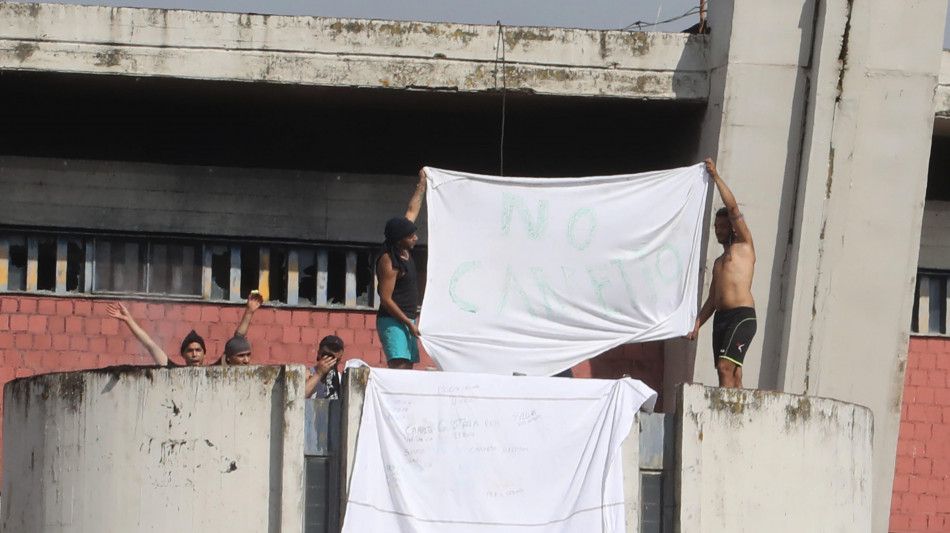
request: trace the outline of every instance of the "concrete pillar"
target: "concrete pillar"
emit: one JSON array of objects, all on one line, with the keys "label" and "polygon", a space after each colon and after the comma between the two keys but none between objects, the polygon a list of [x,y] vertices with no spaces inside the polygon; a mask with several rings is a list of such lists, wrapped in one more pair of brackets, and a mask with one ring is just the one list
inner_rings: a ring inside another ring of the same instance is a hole
[{"label": "concrete pillar", "polygon": [[818,13],[808,131],[803,143],[795,226],[791,237],[786,289],[782,295],[788,308],[786,337],[777,379],[782,390],[843,400],[870,407],[875,415],[874,450],[874,532],[887,532],[918,253],[934,115],[934,94],[939,73],[946,0],[905,3],[876,0],[856,4],[841,0],[822,4]]},{"label": "concrete pillar", "polygon": [[303,533],[304,442],[303,367],[256,367],[160,368],[120,367],[92,371],[41,375],[12,381],[4,387],[4,437],[2,531],[8,533],[191,531],[255,531],[275,533]]},{"label": "concrete pillar", "polygon": [[[919,237],[934,110],[946,0],[926,0],[909,4],[884,1],[798,0],[783,3],[730,0],[710,3],[709,69],[710,92],[699,157],[715,154],[721,173],[736,195],[754,236],[757,260],[753,289],[758,315],[758,333],[746,358],[744,385],[828,397],[869,406],[875,413],[874,531],[886,531],[892,483]],[[667,376],[667,392],[675,380],[691,379],[715,384],[708,325],[698,340],[692,375]],[[707,271],[722,249],[713,242],[707,253]],[[688,361],[688,350],[680,350],[677,357]],[[712,207],[721,205],[717,194]]]}]

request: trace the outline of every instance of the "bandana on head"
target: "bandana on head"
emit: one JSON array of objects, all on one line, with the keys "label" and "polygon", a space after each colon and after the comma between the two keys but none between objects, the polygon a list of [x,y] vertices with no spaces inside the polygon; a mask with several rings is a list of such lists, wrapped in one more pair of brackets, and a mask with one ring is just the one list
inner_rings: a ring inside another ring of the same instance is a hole
[{"label": "bandana on head", "polygon": [[387,221],[384,231],[384,234],[387,241],[395,242],[404,238],[417,231],[417,226],[405,217],[394,217]]},{"label": "bandana on head", "polygon": [[242,336],[236,335],[227,341],[225,348],[225,357],[231,357],[237,354],[252,351],[248,340]]},{"label": "bandana on head", "polygon": [[384,231],[384,234],[386,239],[382,246],[379,256],[386,255],[390,256],[392,265],[398,272],[407,272],[409,268],[407,260],[401,257],[401,252],[397,244],[398,241],[413,234],[418,229],[415,224],[404,217],[394,217],[387,221]]}]

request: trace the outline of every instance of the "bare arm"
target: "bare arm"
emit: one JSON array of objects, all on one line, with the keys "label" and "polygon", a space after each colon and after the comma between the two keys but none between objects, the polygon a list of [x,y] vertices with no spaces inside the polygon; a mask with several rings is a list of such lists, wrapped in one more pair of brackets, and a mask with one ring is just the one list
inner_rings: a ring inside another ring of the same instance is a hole
[{"label": "bare arm", "polygon": [[730,220],[736,232],[736,242],[741,242],[751,244],[753,243],[751,233],[738,207],[736,199],[722,178],[718,174],[715,163],[711,158],[707,158],[705,161],[707,171],[715,182],[723,202],[728,211]]},{"label": "bare arm", "polygon": [[168,362],[168,356],[134,320],[125,306],[120,303],[111,303],[107,309],[107,313],[111,316],[125,323],[136,338],[148,351],[157,365],[162,366],[167,366]]},{"label": "bare arm", "polygon": [[698,315],[695,322],[694,330],[686,336],[690,340],[695,340],[701,327],[712,315],[715,310],[715,283],[711,284],[711,285],[709,294]]},{"label": "bare arm", "polygon": [[415,222],[421,209],[422,202],[425,195],[427,184],[427,178],[424,169],[419,169],[419,181],[416,186],[413,194],[409,202],[405,216],[410,221]]},{"label": "bare arm", "polygon": [[391,258],[388,254],[384,254],[379,259],[377,263],[377,272],[380,300],[380,304],[388,314],[406,325],[414,336],[419,337],[420,335],[417,327],[403,312],[394,301],[392,297],[398,275],[398,271],[393,267]]},{"label": "bare arm", "polygon": [[263,298],[257,290],[253,290],[249,295],[245,310],[242,319],[235,332],[235,336],[246,336],[253,315],[256,310],[259,309],[263,302]]},{"label": "bare arm", "polygon": [[305,398],[309,398],[316,389],[318,385],[326,376],[331,368],[335,367],[338,361],[338,358],[327,356],[321,356],[316,366],[316,372],[308,375],[305,386]]}]

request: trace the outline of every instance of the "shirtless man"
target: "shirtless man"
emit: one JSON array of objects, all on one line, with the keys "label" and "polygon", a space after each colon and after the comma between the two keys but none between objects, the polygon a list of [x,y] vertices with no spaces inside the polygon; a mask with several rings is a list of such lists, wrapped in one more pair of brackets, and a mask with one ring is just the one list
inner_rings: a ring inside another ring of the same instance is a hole
[{"label": "shirtless man", "polygon": [[717,241],[723,246],[723,253],[715,261],[709,294],[696,320],[694,330],[686,337],[693,341],[697,336],[699,329],[715,311],[713,338],[714,363],[718,374],[720,387],[742,388],[742,365],[749,345],[756,331],[756,321],[751,286],[754,270],[755,256],[752,237],[734,196],[717,172],[714,161],[708,157],[705,161],[707,171],[715,182],[725,207],[717,211],[714,224]]}]

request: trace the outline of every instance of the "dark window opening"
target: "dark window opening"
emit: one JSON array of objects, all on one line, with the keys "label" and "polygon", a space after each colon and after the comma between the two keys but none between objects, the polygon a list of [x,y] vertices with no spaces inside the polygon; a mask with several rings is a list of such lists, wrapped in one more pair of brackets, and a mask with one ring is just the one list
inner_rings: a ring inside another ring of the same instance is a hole
[{"label": "dark window opening", "polygon": [[339,249],[329,249],[328,254],[327,279],[327,303],[331,305],[342,305],[346,303],[346,251]]},{"label": "dark window opening", "polygon": [[213,248],[211,256],[211,299],[218,300],[224,300],[228,299],[230,291],[230,280],[231,258],[230,249],[226,247],[219,247],[217,246]]},{"label": "dark window opening", "polygon": [[54,238],[46,237],[37,240],[37,290],[55,291],[56,287],[56,274],[57,244]]},{"label": "dark window opening", "polygon": [[[254,245],[246,245],[241,247],[241,284],[240,295],[242,299],[246,299],[252,290],[259,290],[259,278],[261,263],[261,247]],[[273,296],[269,299],[274,300]]]},{"label": "dark window opening", "polygon": [[270,259],[269,284],[270,300],[283,302],[287,302],[287,255],[286,250],[282,247],[270,247]]},{"label": "dark window opening", "polygon": [[9,237],[9,257],[8,280],[8,290],[15,291],[22,291],[26,290],[26,279],[28,254],[25,237],[15,237]]},{"label": "dark window opening", "polygon": [[85,279],[85,251],[82,242],[77,240],[69,240],[67,243],[66,290],[69,292],[74,292],[81,291],[84,285]]},{"label": "dark window opening", "polygon": [[364,306],[371,306],[376,299],[374,288],[375,273],[373,269],[372,261],[375,257],[375,252],[370,250],[359,251],[357,258],[356,273],[357,295],[357,305]]},{"label": "dark window opening", "polygon": [[308,303],[312,304],[316,303],[316,291],[317,269],[315,261],[315,252],[311,249],[300,249],[298,252],[298,300],[300,304],[304,304]]}]

